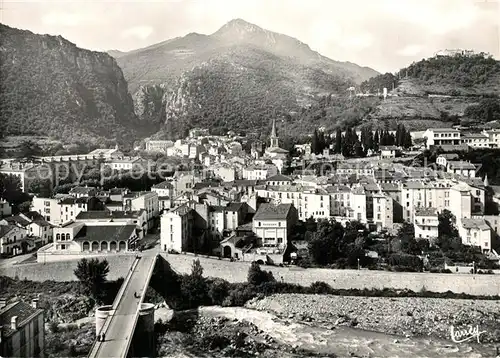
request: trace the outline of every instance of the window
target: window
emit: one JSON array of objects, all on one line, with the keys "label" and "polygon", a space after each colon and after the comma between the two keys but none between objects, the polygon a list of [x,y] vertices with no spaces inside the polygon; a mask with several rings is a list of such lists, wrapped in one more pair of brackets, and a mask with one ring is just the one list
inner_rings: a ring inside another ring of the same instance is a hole
[{"label": "window", "polygon": [[45,213],[50,214],[50,208],[45,208],[44,211]]},{"label": "window", "polygon": [[260,227],[261,226],[261,222],[258,222],[258,226]]},{"label": "window", "polygon": [[60,234],[58,234],[60,233],[56,234],[56,240],[60,240]]}]

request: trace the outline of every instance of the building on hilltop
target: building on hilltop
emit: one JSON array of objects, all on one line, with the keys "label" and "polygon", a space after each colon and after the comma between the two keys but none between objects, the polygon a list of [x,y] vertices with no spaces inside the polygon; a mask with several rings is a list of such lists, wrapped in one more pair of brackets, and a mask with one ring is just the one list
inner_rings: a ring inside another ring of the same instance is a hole
[{"label": "building on hilltop", "polygon": [[0,356],[5,357],[45,357],[44,311],[38,307],[38,299],[34,299],[30,305],[22,301],[19,301],[7,304],[5,299],[0,299]]}]

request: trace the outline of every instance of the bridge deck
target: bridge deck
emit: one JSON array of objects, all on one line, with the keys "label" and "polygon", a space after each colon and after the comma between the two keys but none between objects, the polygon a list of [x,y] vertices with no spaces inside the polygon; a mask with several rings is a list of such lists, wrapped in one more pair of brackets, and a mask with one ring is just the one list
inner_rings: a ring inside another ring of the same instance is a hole
[{"label": "bridge deck", "polygon": [[[124,282],[125,287],[121,289],[113,304],[113,309],[104,324],[101,333],[105,333],[105,342],[96,341],[88,357],[126,357],[134,332],[138,317],[140,306],[142,302],[152,274],[156,260],[156,255],[153,256],[143,256],[135,261],[132,267],[133,269],[126,278]],[[136,298],[134,294],[136,292],[140,297]]]}]

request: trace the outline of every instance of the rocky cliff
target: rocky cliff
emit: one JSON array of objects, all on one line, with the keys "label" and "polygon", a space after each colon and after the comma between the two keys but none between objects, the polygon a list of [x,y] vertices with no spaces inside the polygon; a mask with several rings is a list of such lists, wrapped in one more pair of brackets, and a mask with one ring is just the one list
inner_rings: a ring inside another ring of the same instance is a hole
[{"label": "rocky cliff", "polygon": [[134,113],[133,100],[129,93],[122,71],[113,57],[105,53],[84,50],[59,36],[40,35],[27,31],[15,29],[0,24],[0,130],[5,134],[40,134],[47,135],[70,142],[80,141],[95,142],[110,141],[124,142],[131,141],[138,132],[138,122]]}]

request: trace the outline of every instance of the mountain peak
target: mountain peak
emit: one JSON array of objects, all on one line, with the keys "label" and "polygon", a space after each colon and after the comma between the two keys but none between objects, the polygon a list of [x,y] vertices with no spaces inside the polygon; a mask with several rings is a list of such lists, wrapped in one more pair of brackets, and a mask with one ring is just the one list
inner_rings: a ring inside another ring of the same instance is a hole
[{"label": "mountain peak", "polygon": [[239,35],[239,36],[250,33],[263,32],[264,30],[258,26],[254,24],[248,22],[240,18],[238,18],[230,21],[221,27],[214,35],[235,34]]}]

